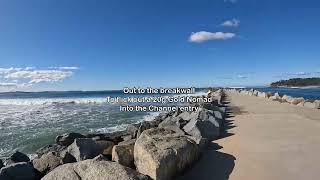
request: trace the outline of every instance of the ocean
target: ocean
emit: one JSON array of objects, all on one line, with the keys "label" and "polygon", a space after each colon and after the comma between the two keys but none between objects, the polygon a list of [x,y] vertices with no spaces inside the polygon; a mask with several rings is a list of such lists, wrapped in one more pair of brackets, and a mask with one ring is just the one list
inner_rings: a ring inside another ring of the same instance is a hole
[{"label": "ocean", "polygon": [[94,91],[90,92],[76,91],[71,92],[14,92],[0,93],[0,158],[6,157],[15,150],[21,151],[30,155],[34,153],[39,148],[46,145],[54,143],[54,140],[57,135],[68,132],[91,133],[102,133],[125,129],[126,125],[132,123],[151,119],[158,113],[138,112],[119,112],[119,105],[111,104],[107,103],[106,97],[127,96],[121,91]]}]

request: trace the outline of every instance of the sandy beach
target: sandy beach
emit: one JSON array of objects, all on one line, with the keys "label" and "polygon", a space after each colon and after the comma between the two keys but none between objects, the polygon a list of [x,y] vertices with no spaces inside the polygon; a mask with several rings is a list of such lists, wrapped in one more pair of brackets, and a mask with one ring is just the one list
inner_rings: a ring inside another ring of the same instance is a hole
[{"label": "sandy beach", "polygon": [[282,179],[298,180],[305,179],[307,180],[318,179],[320,174],[319,167],[320,156],[317,154],[320,150],[320,110],[290,105],[272,101],[262,98],[245,95],[237,93],[227,93],[227,104],[230,108],[230,114],[227,123],[225,137],[218,140],[214,141],[212,147],[204,154],[199,163],[188,172],[182,179],[218,179],[223,180],[227,179],[236,180],[258,180]]}]

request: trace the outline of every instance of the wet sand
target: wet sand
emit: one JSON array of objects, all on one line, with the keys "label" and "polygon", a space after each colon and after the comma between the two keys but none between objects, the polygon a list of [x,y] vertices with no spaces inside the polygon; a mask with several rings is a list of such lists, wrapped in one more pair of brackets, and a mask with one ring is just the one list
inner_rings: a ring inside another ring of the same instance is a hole
[{"label": "wet sand", "polygon": [[210,149],[206,152],[197,164],[187,172],[183,179],[226,180],[226,179],[237,180],[282,180],[286,179],[291,180],[310,180],[319,179],[320,175],[320,110],[301,107],[271,101],[261,98],[234,93],[228,93],[227,104],[231,109],[226,125],[226,136],[213,142]]}]

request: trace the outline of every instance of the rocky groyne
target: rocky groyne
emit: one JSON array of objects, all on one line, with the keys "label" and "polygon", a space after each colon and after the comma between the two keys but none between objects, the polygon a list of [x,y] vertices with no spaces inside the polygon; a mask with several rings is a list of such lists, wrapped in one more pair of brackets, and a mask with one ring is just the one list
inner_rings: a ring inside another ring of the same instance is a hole
[{"label": "rocky groyne", "polygon": [[278,93],[269,93],[263,92],[256,90],[252,89],[248,90],[242,89],[226,89],[225,91],[233,93],[238,93],[246,95],[258,97],[268,99],[266,100],[276,101],[280,103],[287,103],[293,105],[310,108],[319,109],[320,109],[320,100],[308,100],[301,97],[293,97],[286,95],[282,95],[282,96]]},{"label": "rocky groyne", "polygon": [[54,144],[43,147],[37,151],[37,157],[31,161],[25,154],[17,151],[13,153],[4,163],[0,160],[0,180],[36,180],[40,179],[49,180],[80,180],[84,179],[107,180],[147,179],[162,180],[168,180],[176,178],[189,168],[194,165],[201,156],[201,154],[206,148],[209,142],[220,137],[226,113],[226,107],[222,104],[224,96],[224,91],[220,89],[213,91],[209,91],[207,97],[215,98],[214,102],[208,103],[196,103],[191,105],[199,107],[197,111],[191,112],[174,111],[158,115],[154,120],[128,125],[126,130],[112,133],[102,134],[82,134],[71,132],[57,136]]}]

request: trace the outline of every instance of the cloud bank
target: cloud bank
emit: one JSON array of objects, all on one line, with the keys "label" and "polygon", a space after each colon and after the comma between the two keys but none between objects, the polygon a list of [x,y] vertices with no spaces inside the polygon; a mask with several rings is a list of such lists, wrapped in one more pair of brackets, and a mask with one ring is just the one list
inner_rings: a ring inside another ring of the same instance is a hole
[{"label": "cloud bank", "polygon": [[24,87],[29,87],[35,84],[42,83],[49,83],[61,81],[68,77],[72,76],[73,75],[75,70],[80,69],[77,67],[58,67],[43,69],[38,69],[34,67],[16,68],[13,67],[9,68],[0,68],[0,91],[4,91],[8,90],[9,91],[18,89]]},{"label": "cloud bank", "polygon": [[192,42],[200,43],[205,41],[216,40],[225,40],[233,38],[237,35],[236,34],[227,32],[215,32],[199,31],[200,32],[195,32],[191,33],[190,38],[189,36],[189,41]]}]

